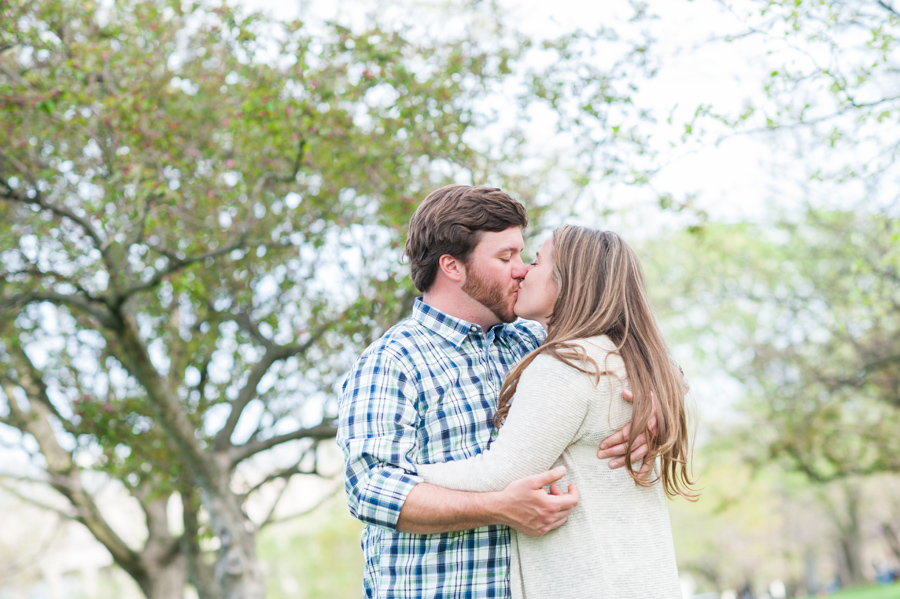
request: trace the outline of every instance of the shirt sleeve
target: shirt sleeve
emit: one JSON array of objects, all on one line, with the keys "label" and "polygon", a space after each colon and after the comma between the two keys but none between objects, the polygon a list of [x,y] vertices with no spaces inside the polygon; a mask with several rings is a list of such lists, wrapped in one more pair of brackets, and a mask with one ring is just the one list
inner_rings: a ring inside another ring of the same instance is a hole
[{"label": "shirt sleeve", "polygon": [[395,530],[401,509],[409,493],[422,479],[415,475],[418,454],[417,439],[417,392],[413,378],[397,357],[383,349],[360,357],[343,385],[340,401],[337,441],[345,456],[344,481],[350,510],[353,516],[366,523]]},{"label": "shirt sleeve", "polygon": [[551,468],[569,444],[575,440],[587,414],[588,404],[593,383],[590,378],[552,357],[540,355],[525,369],[519,381],[514,399],[506,421],[488,450],[469,459],[435,464],[421,464],[417,466],[419,475],[427,482],[448,488],[471,491],[499,491],[515,480],[545,471]]}]

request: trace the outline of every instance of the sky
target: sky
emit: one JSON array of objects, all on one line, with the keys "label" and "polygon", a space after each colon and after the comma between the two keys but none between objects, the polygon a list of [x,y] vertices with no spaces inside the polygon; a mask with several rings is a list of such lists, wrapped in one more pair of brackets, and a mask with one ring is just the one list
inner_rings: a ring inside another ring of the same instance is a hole
[{"label": "sky", "polygon": [[[727,219],[756,218],[763,214],[764,201],[770,193],[766,163],[772,148],[769,139],[747,136],[734,137],[714,146],[708,138],[701,144],[681,144],[682,122],[690,119],[697,106],[710,104],[727,113],[739,113],[751,98],[759,101],[760,80],[767,70],[765,44],[760,40],[730,44],[721,41],[722,36],[744,30],[740,19],[713,0],[677,1],[653,1],[648,9],[659,18],[636,25],[628,22],[632,7],[624,0],[605,1],[563,0],[550,3],[536,0],[499,0],[506,28],[520,31],[540,40],[576,30],[595,31],[604,26],[623,31],[623,36],[641,29],[649,31],[656,41],[652,51],[661,64],[657,77],[642,81],[634,102],[660,115],[659,127],[653,134],[659,147],[664,148],[659,161],[660,169],[653,182],[655,188],[671,192],[676,198],[691,194],[698,195],[698,205],[715,217]],[[453,30],[452,18],[448,20],[444,1],[360,2],[356,0],[301,0],[293,3],[276,0],[248,0],[247,4],[283,18],[299,16],[308,22],[330,19],[360,25],[373,13],[382,22],[411,25],[431,32]],[[647,190],[619,187],[613,191],[599,187],[597,191],[611,205],[619,209],[647,202]],[[564,142],[555,139],[552,123],[537,116],[528,126],[534,148],[564,148]],[[633,220],[647,225],[648,213],[634,214]],[[664,122],[671,115],[674,125]],[[670,143],[680,147],[666,148]]]},{"label": "sky", "polygon": [[[656,77],[641,80],[634,102],[659,114],[653,141],[660,150],[658,171],[652,189],[597,183],[592,190],[605,207],[615,208],[613,215],[601,215],[590,206],[576,212],[574,220],[580,224],[624,231],[631,237],[649,236],[667,227],[682,225],[693,220],[692,214],[678,215],[658,210],[653,190],[670,192],[674,197],[696,196],[696,206],[719,220],[765,219],[775,180],[770,167],[774,141],[761,136],[735,136],[717,144],[711,143],[717,132],[695,143],[682,143],[683,122],[689,121],[698,105],[713,105],[725,113],[739,114],[750,101],[761,101],[760,81],[770,67],[766,60],[768,50],[763,40],[748,39],[739,43],[725,43],[722,37],[745,30],[741,20],[714,0],[674,1],[652,1],[649,10],[659,18],[631,24],[632,6],[625,0],[594,1],[560,0],[551,3],[537,0],[499,1],[505,28],[518,30],[539,41],[577,30],[594,31],[608,26],[625,36],[648,32],[655,41],[652,52],[660,63]],[[446,9],[451,3],[428,1],[361,2],[356,0],[304,0],[292,3],[275,0],[248,0],[248,5],[285,19],[299,17],[311,23],[332,19],[360,27],[374,14],[380,22],[411,27],[437,36],[463,26]],[[693,410],[702,422],[718,422],[734,418],[733,406],[741,394],[741,385],[723,373],[695,374],[691,377]],[[559,139],[549,116],[535,113],[527,128],[532,146],[547,152],[564,152],[569,140]],[[550,229],[573,217],[549,217],[547,224]],[[491,23],[480,24],[490,30]]]},{"label": "sky", "polygon": [[[698,104],[713,105],[726,113],[740,112],[750,100],[759,101],[759,82],[769,67],[766,61],[769,50],[761,39],[724,44],[721,37],[744,30],[740,19],[714,0],[653,0],[648,8],[658,18],[631,23],[632,5],[624,0],[591,1],[559,0],[551,3],[535,0],[497,0],[505,29],[519,31],[539,40],[577,30],[595,31],[608,26],[624,37],[647,33],[655,40],[652,52],[660,66],[656,77],[641,80],[634,102],[658,114],[658,128],[652,132],[659,150],[659,173],[653,178],[653,187],[680,197],[695,193],[698,207],[719,219],[762,218],[775,181],[771,167],[772,140],[756,136],[736,136],[714,145],[708,137],[697,143],[681,144],[682,122],[689,120]],[[406,27],[425,35],[452,34],[471,24],[471,19],[454,14],[454,3],[435,0],[294,0],[245,0],[246,5],[285,19],[299,17],[313,25],[332,18],[359,28],[373,15],[382,23]],[[652,190],[596,182],[593,190],[605,205],[617,209],[612,216],[602,216],[588,207],[575,217],[582,224],[625,231],[632,236],[650,235],[661,228],[681,224],[692,217],[661,212],[655,208]],[[739,396],[740,388],[726,377],[714,376],[693,379],[698,396],[716,397],[718,401],[704,404],[704,415],[713,421],[728,415],[730,399]],[[564,153],[568,140],[559,138],[549,117],[536,112],[526,128],[533,148]],[[488,32],[495,24],[482,21],[475,24]],[[560,224],[559,220],[549,219],[549,226]]]}]

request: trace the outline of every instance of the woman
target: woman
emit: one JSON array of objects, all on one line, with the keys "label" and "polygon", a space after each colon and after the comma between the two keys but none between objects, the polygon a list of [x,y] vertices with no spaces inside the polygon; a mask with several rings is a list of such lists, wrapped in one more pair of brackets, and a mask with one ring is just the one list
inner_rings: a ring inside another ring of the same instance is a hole
[{"label": "woman", "polygon": [[[581,501],[565,525],[538,539],[511,532],[511,583],[513,599],[543,599],[559,597],[626,599],[675,599],[681,597],[665,495],[692,496],[687,468],[688,444],[684,404],[687,389],[677,365],[672,362],[650,307],[639,262],[631,248],[615,233],[563,225],[543,245],[519,289],[515,311],[518,316],[540,322],[548,332],[545,342],[512,369],[504,383],[494,421],[498,433],[488,451],[467,460],[419,466],[419,474],[428,482],[450,488],[474,491],[495,491],[520,478],[563,465],[567,472],[561,483],[577,485]],[[658,430],[647,459],[658,460],[648,481],[637,476],[641,463],[630,463],[630,440],[624,469],[613,470],[597,460],[596,451],[601,441],[631,421],[633,439],[645,432],[655,404]],[[623,387],[634,391],[635,405],[622,400]]]}]

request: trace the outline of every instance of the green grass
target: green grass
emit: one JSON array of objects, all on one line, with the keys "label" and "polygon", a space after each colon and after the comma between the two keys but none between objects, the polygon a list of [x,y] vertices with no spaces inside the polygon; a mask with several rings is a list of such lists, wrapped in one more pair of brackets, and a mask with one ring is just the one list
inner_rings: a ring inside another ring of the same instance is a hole
[{"label": "green grass", "polygon": [[900,599],[900,583],[896,583],[892,585],[879,585],[843,590],[828,596],[831,599]]}]

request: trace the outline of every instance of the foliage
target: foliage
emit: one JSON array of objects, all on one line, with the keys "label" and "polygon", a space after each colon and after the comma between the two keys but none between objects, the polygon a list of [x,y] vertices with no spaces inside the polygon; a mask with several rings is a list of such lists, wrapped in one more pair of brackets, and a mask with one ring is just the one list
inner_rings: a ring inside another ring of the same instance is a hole
[{"label": "foliage", "polygon": [[267,586],[272,589],[271,596],[275,599],[288,599],[298,597],[313,599],[356,599],[361,593],[364,564],[359,546],[362,525],[348,513],[342,497],[337,496],[316,511],[296,521],[267,530],[260,540],[260,556],[268,565],[267,577],[270,582]]},{"label": "foliage", "polygon": [[[528,41],[482,43],[475,38],[421,39],[372,24],[357,31],[333,22],[317,29],[300,22],[282,23],[223,4],[131,1],[111,3],[39,0],[0,6],[0,384],[0,428],[30,454],[29,466],[3,472],[8,490],[83,523],[150,597],[179,597],[187,580],[202,597],[261,597],[264,590],[254,546],[257,531],[275,518],[280,492],[295,473],[317,473],[317,442],[332,435],[333,388],[352,356],[408,310],[414,293],[398,260],[404,225],[422,194],[452,179],[514,185],[528,204],[538,193],[541,177],[513,169],[523,147],[519,142],[475,151],[467,139],[494,119],[479,108],[503,89]],[[582,68],[588,58],[563,40],[544,49],[558,60],[514,97],[524,109],[531,99],[561,113],[574,80],[590,102],[588,118],[601,118],[604,102],[628,105],[628,98],[611,90],[617,76]],[[145,513],[146,540],[136,548],[117,532],[94,499],[95,472],[119,480]],[[171,533],[168,518],[170,503],[180,503],[183,533]],[[250,521],[245,506],[259,497],[269,501],[267,513]],[[49,485],[59,495],[45,502],[41,484]],[[218,550],[215,565],[206,558],[210,548]],[[583,123],[561,114],[566,127]],[[547,71],[558,77],[540,84]]]},{"label": "foliage", "polygon": [[[217,596],[226,581],[210,586],[211,571],[200,556],[201,538],[218,537],[225,560],[245,498],[264,484],[312,468],[315,440],[333,434],[322,405],[347,355],[405,310],[412,293],[397,275],[396,248],[416,195],[433,185],[435,164],[466,168],[479,158],[460,138],[473,121],[471,104],[495,80],[504,76],[506,56],[456,44],[414,45],[398,33],[374,28],[356,33],[335,24],[322,34],[309,33],[300,22],[280,24],[224,7],[170,3],[118,3],[106,9],[89,3],[47,1],[3,8],[0,155],[3,340],[5,408],[3,423],[37,440],[40,450],[32,463],[72,505],[70,515],[85,523],[150,595],[156,592],[151,557],[178,550],[197,558],[186,567],[201,596]],[[106,523],[81,479],[82,464],[121,480],[147,511],[148,543],[137,555]],[[231,490],[234,469],[256,454],[297,440],[294,465],[246,476],[247,487]],[[183,501],[188,549],[166,531],[164,503],[177,492]],[[243,547],[244,568],[252,572],[252,548]],[[201,497],[212,521],[205,525],[199,512]]]},{"label": "foliage", "polygon": [[719,364],[745,385],[749,401],[744,406],[749,420],[747,453],[761,460],[777,458],[815,480],[825,481],[845,476],[900,471],[896,431],[900,421],[900,285],[900,231],[897,220],[884,215],[810,209],[801,218],[768,227],[749,225],[709,225],[696,235],[684,234],[675,242],[670,262],[678,268],[659,273],[669,296],[667,309],[673,326],[693,332],[698,347],[711,364]]},{"label": "foliage", "polygon": [[[896,508],[875,516],[865,504],[873,494],[862,491],[882,474],[900,473],[898,435],[900,421],[900,227],[892,216],[862,211],[836,211],[809,207],[801,214],[770,224],[708,224],[691,232],[676,233],[648,244],[648,269],[666,329],[684,344],[675,348],[694,353],[686,360],[688,372],[701,379],[724,370],[740,387],[741,398],[714,431],[706,431],[707,450],[741,457],[742,466],[761,472],[781,470],[807,480],[807,502],[818,506],[819,520],[826,521],[843,580],[858,584],[865,578],[863,547],[873,535],[895,544]],[[714,559],[718,566],[697,562],[692,568],[720,577],[730,568]],[[750,514],[757,508],[737,497],[733,500]],[[798,563],[800,548],[793,548],[791,559]],[[723,530],[735,523],[727,522],[718,527]],[[822,526],[812,521],[810,529]],[[758,565],[767,561],[758,555]]]},{"label": "foliage", "polygon": [[[791,149],[797,159],[785,170],[787,175],[800,175],[813,181],[852,182],[869,193],[869,201],[875,201],[879,180],[887,176],[895,176],[900,135],[900,97],[894,84],[900,64],[900,6],[890,0],[869,1],[861,0],[806,2],[791,0],[748,1],[744,0],[718,0],[740,22],[738,29],[724,38],[727,42],[744,45],[750,53],[759,54],[767,69],[757,95],[749,99],[739,113],[724,113],[717,106],[700,106],[697,113],[713,117],[727,125],[726,136],[742,133],[776,132],[779,146]],[[885,201],[893,202],[897,194],[887,191]]]},{"label": "foliage", "polygon": [[700,475],[701,495],[697,503],[670,502],[669,507],[680,573],[693,575],[700,591],[718,591],[741,588],[748,582],[756,588],[763,588],[772,580],[784,580],[791,588],[800,586],[802,579],[802,559],[805,549],[827,539],[827,534],[820,525],[819,510],[809,508],[809,492],[798,477],[786,476],[776,468],[755,469],[741,459],[741,452],[725,440],[698,448],[695,453],[694,468]]}]

